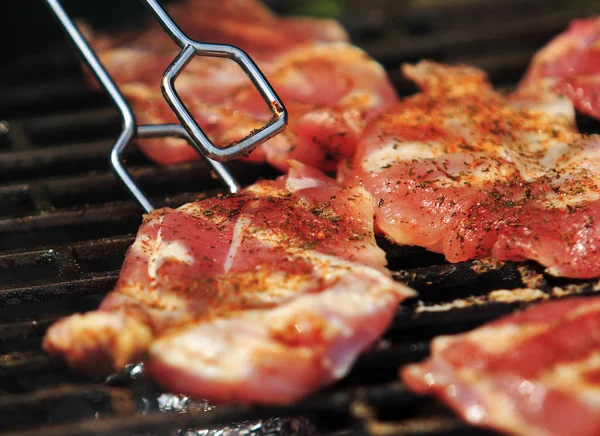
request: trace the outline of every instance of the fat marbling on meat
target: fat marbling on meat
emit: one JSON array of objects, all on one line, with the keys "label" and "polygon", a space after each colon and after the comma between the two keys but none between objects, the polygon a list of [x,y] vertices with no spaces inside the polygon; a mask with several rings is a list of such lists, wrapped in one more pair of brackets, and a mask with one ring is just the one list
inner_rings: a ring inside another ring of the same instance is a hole
[{"label": "fat marbling on meat", "polygon": [[[260,163],[266,162],[283,171],[287,169],[289,159],[294,159],[326,171],[335,170],[337,161],[353,155],[358,138],[367,122],[398,100],[383,68],[363,51],[349,43],[347,34],[334,20],[277,17],[256,0],[187,0],[169,7],[169,12],[190,38],[200,41],[233,44],[246,51],[256,62],[288,109],[289,123],[285,130],[252,152],[247,160]],[[267,106],[244,73],[232,60],[216,58],[195,58],[176,80],[176,89],[198,123],[217,146],[223,146],[239,140],[267,123],[273,117]],[[93,47],[131,105],[139,124],[177,122],[176,118],[164,100],[159,86],[162,73],[175,57],[179,50],[156,22],[146,30],[111,36],[89,34]],[[142,150],[154,161],[164,164],[198,159],[198,153],[181,139],[139,140]]]},{"label": "fat marbling on meat", "polygon": [[128,252],[117,285],[96,311],[69,316],[50,327],[43,341],[44,349],[65,359],[73,367],[93,374],[120,369],[126,364],[142,358],[158,382],[170,391],[221,401],[261,402],[284,402],[294,400],[346,374],[359,353],[369,346],[387,329],[400,301],[415,293],[390,277],[383,251],[374,243],[372,198],[360,187],[346,188],[317,170],[293,161],[289,174],[273,181],[261,181],[243,190],[241,194],[211,198],[187,204],[177,209],[164,208],[146,215],[135,240]]},{"label": "fat marbling on meat", "polygon": [[353,161],[340,166],[339,176],[349,185],[363,185],[374,197],[376,228],[395,243],[421,246],[444,255],[451,263],[491,256],[496,259],[517,261],[532,259],[544,265],[550,274],[578,278],[600,276],[600,138],[582,135],[576,131],[570,113],[529,109],[513,102],[493,89],[482,71],[468,66],[449,66],[423,61],[415,65],[404,65],[404,73],[421,87],[422,92],[405,99],[394,108],[374,121],[366,130]]},{"label": "fat marbling on meat", "polygon": [[509,434],[528,436],[594,436],[600,434],[600,297],[589,297],[545,302],[486,324],[470,332],[453,336],[443,336],[433,339],[430,357],[422,363],[408,365],[401,369],[402,379],[409,388],[420,394],[430,394],[439,397],[470,423],[500,430]]}]

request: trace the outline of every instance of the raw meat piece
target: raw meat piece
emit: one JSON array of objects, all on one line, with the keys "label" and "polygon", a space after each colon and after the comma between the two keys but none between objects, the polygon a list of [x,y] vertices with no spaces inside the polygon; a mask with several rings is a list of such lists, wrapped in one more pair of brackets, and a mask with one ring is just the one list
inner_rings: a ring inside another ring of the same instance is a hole
[{"label": "raw meat piece", "polygon": [[406,366],[401,371],[402,378],[409,388],[420,394],[432,394],[440,398],[470,423],[496,429],[510,434],[532,436],[594,436],[600,433],[600,297],[568,299],[541,303],[521,312],[509,315],[464,334],[439,337],[433,340],[431,355],[425,362]]},{"label": "raw meat piece", "polygon": [[587,137],[576,132],[570,116],[518,107],[491,88],[483,71],[465,66],[446,66],[426,61],[404,67],[405,74],[417,82],[423,91],[403,101],[368,127],[352,164],[340,164],[339,176],[349,185],[362,185],[372,194],[376,206],[375,219],[378,230],[396,243],[421,246],[444,255],[451,263],[491,256],[500,260],[519,260],[533,259],[546,266],[550,274],[579,278],[587,278],[600,275],[600,160],[600,142],[598,136]]},{"label": "raw meat piece", "polygon": [[515,96],[527,99],[529,95],[534,99],[542,94],[544,100],[549,101],[559,95],[566,96],[579,111],[595,118],[600,118],[600,17],[596,16],[572,21],[567,30],[555,37],[535,55],[526,74],[520,84]]},{"label": "raw meat piece", "polygon": [[387,328],[401,300],[415,293],[393,279],[386,267],[385,253],[374,243],[372,198],[361,188],[346,188],[317,170],[293,161],[289,174],[274,181],[262,181],[243,190],[241,194],[207,199],[185,205],[177,209],[160,209],[146,215],[134,243],[128,252],[116,287],[104,300],[97,311],[69,316],[51,326],[43,341],[44,349],[65,359],[71,366],[90,373],[100,373],[120,369],[126,364],[141,359],[146,360],[150,371],[165,388],[208,399],[253,402],[281,402],[294,400],[344,375],[359,353],[375,341]]}]

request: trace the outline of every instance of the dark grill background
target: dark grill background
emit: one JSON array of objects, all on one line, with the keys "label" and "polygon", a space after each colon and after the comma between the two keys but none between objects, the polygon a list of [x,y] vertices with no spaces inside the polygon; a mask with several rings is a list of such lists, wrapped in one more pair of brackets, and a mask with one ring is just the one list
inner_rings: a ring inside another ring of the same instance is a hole
[{"label": "dark grill background", "polygon": [[[384,340],[359,360],[348,378],[296,405],[279,408],[222,407],[211,413],[166,414],[157,411],[156,389],[150,380],[121,377],[109,384],[72,373],[61,362],[41,352],[39,343],[48,325],[65,314],[93,309],[114,283],[125,252],[141,220],[140,210],[108,169],[108,153],[119,130],[119,117],[104,95],[86,90],[75,56],[41,0],[21,2],[3,10],[4,41],[12,41],[16,31],[23,38],[20,44],[7,44],[4,63],[0,71],[0,120],[7,120],[10,132],[0,138],[0,431],[24,434],[124,434],[169,433],[176,429],[274,416],[307,416],[320,433],[343,434],[485,434],[482,430],[467,427],[439,403],[412,395],[395,380],[399,365],[420,360],[428,354],[428,341],[435,335],[463,331],[526,304],[496,302],[486,294],[495,289],[534,285],[552,297],[561,294],[592,294],[595,283],[566,281],[542,276],[537,265],[496,265],[477,262],[447,266],[441,257],[416,248],[384,246],[396,275],[421,291],[421,302],[407,301]],[[486,69],[496,86],[513,86],[523,72],[534,51],[563,29],[571,17],[589,14],[591,10],[565,11],[550,2],[531,0],[492,1],[454,6],[414,6],[412,2],[388,0],[351,1],[342,17],[356,42],[387,67],[394,83],[403,95],[414,90],[399,74],[399,64],[425,57],[447,62],[463,61]],[[134,175],[156,204],[176,206],[197,198],[200,194],[213,195],[222,188],[201,162],[158,168],[133,148],[126,160]],[[119,2],[66,2],[100,26],[138,20],[147,16],[139,1],[130,0],[118,6],[127,13],[121,21],[108,11]],[[230,165],[243,184],[276,174],[265,167]],[[464,306],[440,312],[419,312],[418,305],[449,302],[456,298],[466,299]],[[290,2],[270,2],[276,9],[289,12]],[[44,46],[30,46],[36,37]],[[597,128],[588,119],[587,129]]]}]

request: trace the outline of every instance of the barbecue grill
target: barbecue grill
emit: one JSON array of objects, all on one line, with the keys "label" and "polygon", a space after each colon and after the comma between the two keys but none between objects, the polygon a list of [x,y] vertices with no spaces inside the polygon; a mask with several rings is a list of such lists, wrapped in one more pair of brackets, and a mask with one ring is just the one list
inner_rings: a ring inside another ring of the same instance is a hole
[{"label": "barbecue grill", "polygon": [[[141,210],[109,168],[108,155],[120,130],[120,116],[105,94],[87,89],[74,50],[40,0],[2,11],[18,27],[28,15],[48,41],[44,51],[38,51],[25,34],[17,49],[8,48],[0,79],[0,290],[0,431],[13,435],[162,434],[330,434],[407,435],[492,434],[483,430],[469,427],[438,402],[411,394],[397,380],[398,366],[425,358],[431,337],[464,331],[541,299],[591,295],[600,290],[600,282],[557,279],[545,275],[539,265],[478,261],[449,265],[439,256],[414,247],[395,247],[381,240],[396,278],[419,290],[421,297],[405,302],[385,337],[358,360],[348,378],[296,404],[278,407],[217,406],[162,393],[143,374],[143,366],[135,365],[108,379],[90,378],[69,371],[61,361],[40,351],[40,343],[47,326],[66,314],[93,309],[114,284],[125,253],[141,221]],[[354,41],[384,65],[402,96],[415,90],[399,73],[400,63],[426,58],[447,62],[464,62],[486,69],[495,85],[509,88],[522,74],[533,53],[577,16],[589,15],[597,10],[566,10],[543,0],[464,2],[452,6],[412,2],[349,0],[342,18]],[[203,160],[158,168],[132,146],[124,155],[131,173],[155,206],[175,206],[225,190]],[[277,175],[272,169],[233,162],[229,167],[242,185]],[[129,13],[113,14],[105,13],[104,24],[121,25]],[[581,128],[589,132],[598,129],[595,122],[578,117]],[[288,14],[290,2],[270,1],[271,7]],[[111,9],[108,0],[92,7]],[[78,11],[84,16],[87,8],[79,4]],[[10,41],[10,24],[3,37]],[[139,15],[149,17],[140,4]],[[538,291],[518,291],[527,287]]]}]

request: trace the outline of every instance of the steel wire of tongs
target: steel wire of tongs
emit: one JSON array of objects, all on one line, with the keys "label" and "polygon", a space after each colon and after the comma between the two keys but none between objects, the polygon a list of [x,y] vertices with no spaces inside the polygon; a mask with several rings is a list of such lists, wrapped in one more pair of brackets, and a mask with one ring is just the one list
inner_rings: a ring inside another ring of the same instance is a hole
[{"label": "steel wire of tongs", "polygon": [[[143,138],[178,137],[186,140],[202,154],[231,192],[236,192],[240,189],[237,182],[223,163],[249,153],[258,145],[279,133],[287,123],[287,110],[262,73],[249,56],[242,50],[230,45],[201,43],[190,39],[184,34],[156,0],[142,0],[154,15],[166,31],[182,50],[165,71],[161,81],[161,89],[164,97],[181,124],[136,125],[133,112],[116,85],[74,23],[62,7],[59,0],[45,0],[48,4],[76,46],[85,61],[118,108],[122,117],[122,130],[112,149],[110,157],[111,165],[116,174],[124,183],[140,206],[147,212],[155,210],[146,196],[139,188],[121,161],[122,154],[134,137]],[[269,123],[239,141],[224,147],[215,146],[198,125],[176,92],[174,85],[176,78],[195,55],[228,58],[236,62],[248,76],[269,107],[273,115]]]}]

